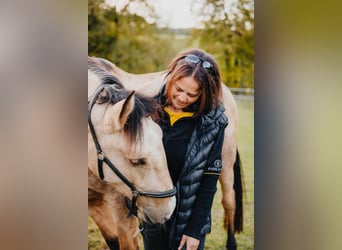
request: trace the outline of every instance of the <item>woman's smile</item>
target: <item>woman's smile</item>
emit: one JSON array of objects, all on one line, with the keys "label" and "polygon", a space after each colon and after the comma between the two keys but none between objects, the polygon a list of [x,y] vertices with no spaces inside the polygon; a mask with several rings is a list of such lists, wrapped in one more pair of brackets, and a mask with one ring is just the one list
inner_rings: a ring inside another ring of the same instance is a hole
[{"label": "woman's smile", "polygon": [[199,88],[199,84],[190,76],[186,77],[184,77],[176,81],[172,88],[171,93],[171,108],[176,112],[181,112],[186,108],[197,101],[199,97],[200,93]]}]

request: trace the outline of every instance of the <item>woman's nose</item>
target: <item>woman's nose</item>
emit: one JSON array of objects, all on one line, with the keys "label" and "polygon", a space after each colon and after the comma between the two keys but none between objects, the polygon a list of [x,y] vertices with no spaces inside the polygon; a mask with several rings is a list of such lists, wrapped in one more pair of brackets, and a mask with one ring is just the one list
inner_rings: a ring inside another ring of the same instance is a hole
[{"label": "woman's nose", "polygon": [[186,102],[187,98],[186,94],[182,93],[179,95],[179,100],[182,102]]}]

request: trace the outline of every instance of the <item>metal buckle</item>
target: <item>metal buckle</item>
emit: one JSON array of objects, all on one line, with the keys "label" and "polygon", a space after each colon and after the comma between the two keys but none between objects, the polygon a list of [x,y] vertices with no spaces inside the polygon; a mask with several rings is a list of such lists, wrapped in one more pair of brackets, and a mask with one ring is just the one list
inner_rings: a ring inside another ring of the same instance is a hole
[{"label": "metal buckle", "polygon": [[104,158],[105,156],[103,152],[99,152],[97,153],[98,159],[103,160],[104,160]]}]

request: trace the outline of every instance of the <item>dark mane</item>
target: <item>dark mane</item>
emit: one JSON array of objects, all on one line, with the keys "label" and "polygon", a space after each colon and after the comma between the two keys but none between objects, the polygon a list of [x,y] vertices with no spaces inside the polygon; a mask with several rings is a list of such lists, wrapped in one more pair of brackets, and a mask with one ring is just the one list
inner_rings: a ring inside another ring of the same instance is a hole
[{"label": "dark mane", "polygon": [[[136,93],[135,96],[135,102],[134,109],[130,115],[124,127],[124,131],[130,143],[136,143],[141,140],[142,130],[142,118],[150,116],[154,118],[156,117],[159,109],[159,104],[152,98],[147,97]],[[88,59],[88,69],[100,77],[101,84],[105,84],[105,88],[98,97],[95,103],[102,104],[112,105],[126,98],[133,91],[126,90],[118,78],[111,74],[106,70],[89,58]]]}]

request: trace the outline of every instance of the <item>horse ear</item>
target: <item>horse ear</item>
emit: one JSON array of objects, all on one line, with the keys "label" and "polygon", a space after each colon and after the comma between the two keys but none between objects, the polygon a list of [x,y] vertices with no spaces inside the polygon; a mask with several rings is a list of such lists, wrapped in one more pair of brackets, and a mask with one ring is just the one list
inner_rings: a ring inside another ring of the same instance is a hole
[{"label": "horse ear", "polygon": [[104,119],[104,128],[106,133],[114,133],[115,131],[123,129],[124,126],[130,114],[133,110],[134,109],[135,97],[135,91],[132,91],[127,98],[120,101],[112,106],[110,106],[106,112]]}]

